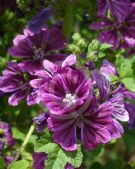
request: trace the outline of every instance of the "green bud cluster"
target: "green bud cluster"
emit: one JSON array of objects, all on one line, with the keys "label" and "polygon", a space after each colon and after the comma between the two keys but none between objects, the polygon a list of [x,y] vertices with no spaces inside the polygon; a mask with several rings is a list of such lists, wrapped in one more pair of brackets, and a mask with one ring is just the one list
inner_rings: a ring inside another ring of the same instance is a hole
[{"label": "green bud cluster", "polygon": [[112,47],[112,45],[105,43],[101,43],[97,40],[92,40],[92,41],[88,46],[87,59],[90,61],[97,61],[99,57],[100,58],[101,58],[105,56],[105,55],[104,51]]},{"label": "green bud cluster", "polygon": [[77,55],[78,55],[85,52],[87,45],[86,41],[83,39],[79,33],[75,33],[72,37],[73,42],[71,42],[73,43],[68,45],[68,49],[73,53]]}]

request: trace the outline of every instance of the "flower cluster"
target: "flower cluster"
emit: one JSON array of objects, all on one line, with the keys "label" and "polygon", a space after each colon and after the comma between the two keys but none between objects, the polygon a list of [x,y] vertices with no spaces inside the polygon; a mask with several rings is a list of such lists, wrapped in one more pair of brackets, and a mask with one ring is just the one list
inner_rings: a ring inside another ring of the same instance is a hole
[{"label": "flower cluster", "polygon": [[[97,61],[105,56],[104,50],[111,48],[115,49],[120,46],[123,47],[133,48],[135,45],[135,4],[130,4],[129,0],[122,0],[118,1],[114,0],[98,0],[98,17],[102,21],[95,22],[90,25],[90,29],[99,30],[103,30],[100,34],[99,38],[100,42],[93,40],[92,43],[87,43],[79,34],[73,35],[74,43],[69,45],[71,53],[66,54],[62,51],[66,46],[67,41],[65,39],[59,26],[55,25],[50,29],[46,26],[43,23],[50,14],[50,8],[44,10],[30,22],[28,27],[24,29],[23,34],[17,35],[13,41],[13,46],[8,49],[9,54],[18,60],[18,62],[9,62],[6,69],[2,73],[0,77],[0,96],[5,93],[9,96],[8,103],[13,106],[17,106],[21,100],[25,100],[28,106],[37,104],[38,106],[40,104],[45,107],[46,111],[33,119],[34,122],[37,126],[37,132],[42,132],[46,126],[52,135],[53,141],[61,147],[63,151],[76,151],[78,148],[78,141],[86,149],[91,151],[100,144],[107,144],[113,139],[117,139],[121,137],[124,132],[124,129],[121,122],[125,122],[129,128],[135,128],[135,106],[133,103],[135,99],[135,92],[128,90],[122,81],[117,81],[117,79],[121,78],[118,70],[111,62],[103,58],[100,67],[97,63]],[[12,147],[14,143],[8,124],[1,122],[0,125],[0,150],[2,150],[5,144]],[[44,152],[35,152],[33,155],[33,165],[35,169],[44,169],[44,161],[48,160],[48,155]],[[74,169],[74,166],[67,162],[65,169]],[[111,78],[115,76],[116,82],[112,83]],[[32,24],[38,24],[37,27],[33,28]]]}]

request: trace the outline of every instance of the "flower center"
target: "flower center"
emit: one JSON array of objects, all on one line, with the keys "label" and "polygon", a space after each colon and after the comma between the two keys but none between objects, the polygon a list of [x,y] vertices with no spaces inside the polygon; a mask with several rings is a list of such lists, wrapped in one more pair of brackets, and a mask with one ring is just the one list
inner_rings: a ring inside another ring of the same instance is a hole
[{"label": "flower center", "polygon": [[35,59],[33,60],[39,60],[44,58],[45,54],[43,49],[41,48],[37,48],[34,46],[33,45],[34,54],[33,58]]},{"label": "flower center", "polygon": [[64,104],[65,102],[67,106],[70,107],[76,103],[77,101],[77,96],[74,94],[69,93],[67,94],[66,94],[65,98],[63,100]]}]

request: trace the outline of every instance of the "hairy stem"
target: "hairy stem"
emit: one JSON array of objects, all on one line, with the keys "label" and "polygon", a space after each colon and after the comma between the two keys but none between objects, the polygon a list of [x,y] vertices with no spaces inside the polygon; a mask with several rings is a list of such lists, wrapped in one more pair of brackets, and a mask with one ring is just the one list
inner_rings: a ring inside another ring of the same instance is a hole
[{"label": "hairy stem", "polygon": [[[17,161],[21,154],[24,150],[33,132],[34,132],[35,126],[33,123],[30,128],[24,141],[20,149],[16,155],[14,159],[11,164],[12,164],[16,161]],[[8,169],[11,167],[9,166],[7,169]]]}]

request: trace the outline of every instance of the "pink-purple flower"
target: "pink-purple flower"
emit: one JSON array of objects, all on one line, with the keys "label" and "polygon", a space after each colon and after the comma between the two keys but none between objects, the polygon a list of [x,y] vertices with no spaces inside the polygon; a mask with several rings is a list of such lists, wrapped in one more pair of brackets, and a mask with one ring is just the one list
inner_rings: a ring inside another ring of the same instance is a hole
[{"label": "pink-purple flower", "polygon": [[29,72],[23,72],[21,68],[17,63],[13,62],[9,62],[7,66],[7,69],[3,71],[3,75],[1,76],[0,77],[0,90],[6,93],[12,94],[11,95],[8,100],[9,104],[14,106],[18,105],[21,100],[26,98],[28,106],[29,105],[36,104],[40,102],[40,97],[38,95],[38,91],[30,86],[30,79],[31,81],[34,77],[33,75],[28,73]]},{"label": "pink-purple flower", "polygon": [[40,92],[42,101],[45,105],[52,113],[57,114],[70,113],[70,112],[75,110],[78,106],[80,106],[88,99],[91,92],[92,92],[92,88],[91,79],[89,79],[88,80],[87,75],[84,71],[77,69],[72,69],[68,67],[64,67],[61,71],[60,73],[56,73],[54,74],[52,79],[48,81],[49,82],[45,84],[41,87]]},{"label": "pink-purple flower", "polygon": [[118,48],[123,42],[130,48],[135,46],[135,14],[134,16],[135,10],[135,4],[132,4],[129,9],[129,12],[127,16],[126,17],[124,22],[120,22],[117,20],[113,20],[109,18],[105,17],[100,17],[98,18],[102,20],[100,21],[95,22],[90,25],[90,29],[95,30],[102,30],[102,31],[99,36],[99,40],[104,43],[106,42],[107,43],[112,44],[114,49]]},{"label": "pink-purple flower", "polygon": [[24,29],[24,34],[22,35],[17,35],[13,41],[13,46],[8,50],[11,55],[15,57],[23,59],[23,60],[20,64],[21,67],[23,71],[34,72],[43,68],[43,60],[46,59],[50,60],[54,62],[59,62],[65,58],[65,56],[64,54],[56,53],[54,52],[65,48],[65,40],[63,37],[61,30],[57,27],[54,26],[50,31],[46,28],[42,28],[39,33],[34,33],[32,32],[28,29]]},{"label": "pink-purple flower", "polygon": [[[115,111],[113,115],[118,119],[122,121],[127,121],[130,128],[134,128],[135,127],[134,122],[135,124],[135,118],[134,113],[135,107],[131,102],[130,104],[129,100],[135,100],[135,93],[130,91],[125,88],[124,84],[120,83],[119,83],[117,88],[116,89],[114,88],[111,93],[113,96],[112,100],[111,98],[110,100],[115,109]],[[115,66],[108,61],[106,60],[104,60],[100,71],[101,73],[102,74],[107,77],[108,80],[110,76],[111,75],[119,76],[119,75]],[[128,116],[129,113],[129,118]],[[128,111],[128,115],[127,113]]]},{"label": "pink-purple flower", "polygon": [[86,148],[90,150],[94,149],[98,144],[103,144],[107,143],[113,138],[119,138],[123,132],[123,128],[122,127],[117,121],[112,118],[113,108],[111,105],[111,102],[106,102],[100,105],[99,106],[96,97],[94,96],[91,100],[90,102],[86,103],[77,110],[69,113],[67,114],[60,115],[56,114],[50,114],[50,116],[48,119],[48,125],[49,129],[53,132],[53,138],[55,142],[61,145],[64,149],[68,151],[72,151],[77,149],[77,135],[85,147]]}]

